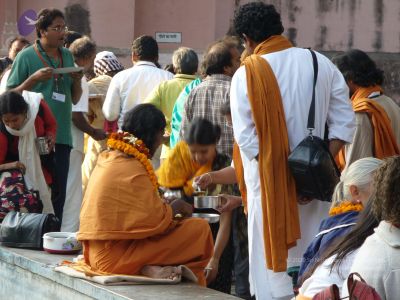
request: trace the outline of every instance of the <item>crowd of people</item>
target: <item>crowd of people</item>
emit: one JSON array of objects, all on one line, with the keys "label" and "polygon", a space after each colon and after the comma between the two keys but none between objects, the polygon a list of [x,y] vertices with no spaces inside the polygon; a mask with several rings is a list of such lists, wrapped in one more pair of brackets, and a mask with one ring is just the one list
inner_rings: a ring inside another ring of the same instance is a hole
[{"label": "crowd of people", "polygon": [[[44,213],[54,213],[61,222],[61,231],[75,232],[83,245],[83,259],[70,266],[93,276],[108,274],[143,275],[155,278],[174,278],[182,273],[180,265],[186,265],[196,275],[198,284],[230,294],[235,279],[235,294],[244,299],[310,299],[333,284],[338,286],[342,295],[348,295],[346,280],[350,273],[357,272],[377,291],[381,299],[394,299],[399,294],[400,240],[400,108],[382,89],[384,74],[366,53],[360,50],[350,50],[330,59],[316,52],[318,74],[315,89],[315,135],[325,140],[327,148],[338,164],[342,174],[329,203],[298,194],[288,166],[288,155],[309,133],[307,122],[312,95],[315,67],[309,50],[296,47],[285,37],[280,15],[273,6],[260,2],[252,2],[239,7],[233,19],[234,36],[226,36],[210,44],[201,60],[193,49],[182,46],[173,52],[170,66],[160,67],[158,45],[153,37],[144,35],[133,40],[131,51],[132,66],[126,69],[111,51],[97,51],[96,43],[89,37],[68,30],[63,13],[56,9],[45,9],[39,12],[36,23],[37,40],[32,43],[19,37],[11,41],[8,58],[1,59],[0,124],[0,171],[19,168],[24,174],[28,188],[39,191]],[[217,224],[192,216],[197,188],[211,195],[220,195],[223,201],[219,209],[204,211],[220,214]],[[48,151],[44,154],[38,147],[38,138],[45,139]]]}]

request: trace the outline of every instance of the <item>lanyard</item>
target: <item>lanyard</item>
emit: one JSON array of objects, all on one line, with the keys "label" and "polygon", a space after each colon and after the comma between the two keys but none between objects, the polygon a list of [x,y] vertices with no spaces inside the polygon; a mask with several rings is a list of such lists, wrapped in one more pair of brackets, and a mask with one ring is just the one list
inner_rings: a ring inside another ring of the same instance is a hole
[{"label": "lanyard", "polygon": [[[50,65],[47,63],[41,54],[38,48],[38,47],[37,43],[35,43],[34,48],[39,58],[46,67],[50,67],[57,68],[57,66],[53,65],[53,64],[50,58],[47,54],[42,47],[41,47],[46,56],[47,60],[49,61]],[[63,67],[63,63],[61,51],[58,49],[59,56],[60,62],[59,67],[61,68]]]},{"label": "lanyard", "polygon": [[[45,67],[51,67],[55,69],[58,66],[53,65],[52,61],[50,58],[41,46],[40,46],[42,51],[44,52],[47,59],[50,64],[51,65],[48,64],[41,54],[38,48],[39,40],[38,42],[34,44],[34,49],[37,54],[39,58],[42,62]],[[58,81],[59,77],[60,77],[62,81],[62,74],[53,74],[53,78],[54,77],[56,91],[59,91]],[[59,67],[62,68],[63,66],[62,54],[59,48],[58,50],[59,58],[60,64],[59,62]]]}]

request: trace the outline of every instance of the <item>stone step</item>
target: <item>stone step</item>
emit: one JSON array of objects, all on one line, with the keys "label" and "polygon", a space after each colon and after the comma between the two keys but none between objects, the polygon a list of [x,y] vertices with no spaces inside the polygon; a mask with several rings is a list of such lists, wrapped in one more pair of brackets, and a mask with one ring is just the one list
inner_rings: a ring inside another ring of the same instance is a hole
[{"label": "stone step", "polygon": [[65,300],[83,300],[90,299],[113,300],[143,300],[158,299],[173,300],[189,299],[193,300],[202,299],[216,299],[225,300],[238,298],[231,295],[224,294],[214,290],[205,288],[192,283],[182,283],[175,285],[133,285],[105,286],[80,279],[71,277],[53,270],[56,265],[64,260],[71,260],[77,255],[61,255],[49,254],[43,251],[13,248],[0,246],[0,299],[17,300],[42,300],[47,299],[56,300],[60,299]]}]

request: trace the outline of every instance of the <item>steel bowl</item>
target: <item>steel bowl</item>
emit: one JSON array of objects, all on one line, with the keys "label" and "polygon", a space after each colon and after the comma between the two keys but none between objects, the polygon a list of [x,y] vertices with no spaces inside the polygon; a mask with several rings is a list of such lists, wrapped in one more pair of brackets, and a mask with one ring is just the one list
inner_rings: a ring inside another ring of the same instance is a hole
[{"label": "steel bowl", "polygon": [[218,196],[195,196],[194,199],[194,207],[197,208],[207,208],[216,209],[221,206],[222,206],[223,202],[223,201],[222,197]]},{"label": "steel bowl", "polygon": [[220,217],[221,216],[217,214],[203,213],[194,213],[193,212],[192,217],[196,218],[200,218],[208,221],[208,223],[215,223],[219,222]]}]

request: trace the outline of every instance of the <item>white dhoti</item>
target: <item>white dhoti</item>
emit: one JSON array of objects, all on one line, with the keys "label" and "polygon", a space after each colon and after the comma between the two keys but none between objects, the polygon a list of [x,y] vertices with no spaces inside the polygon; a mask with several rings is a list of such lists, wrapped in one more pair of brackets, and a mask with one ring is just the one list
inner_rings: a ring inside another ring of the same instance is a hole
[{"label": "white dhoti", "polygon": [[[249,161],[246,156],[242,154],[247,191],[248,209],[248,229],[249,251],[249,272],[251,293],[256,295],[259,300],[269,299],[290,299],[294,296],[293,292],[292,279],[286,272],[280,272],[276,273],[266,268],[266,263],[264,245],[263,218],[258,163],[255,159]],[[313,238],[318,232],[320,221],[328,215],[329,203],[315,200],[306,205],[299,205],[300,222],[302,238],[297,241],[297,246],[289,250],[288,267],[300,266],[303,253]]]},{"label": "white dhoti", "polygon": [[83,150],[83,139],[84,135],[83,132],[78,129],[72,124],[71,131],[72,133],[74,146],[70,154],[70,163],[67,182],[66,197],[63,212],[61,231],[66,232],[77,232],[79,229],[79,218],[83,195],[82,192],[82,173],[81,168],[84,157]]}]

